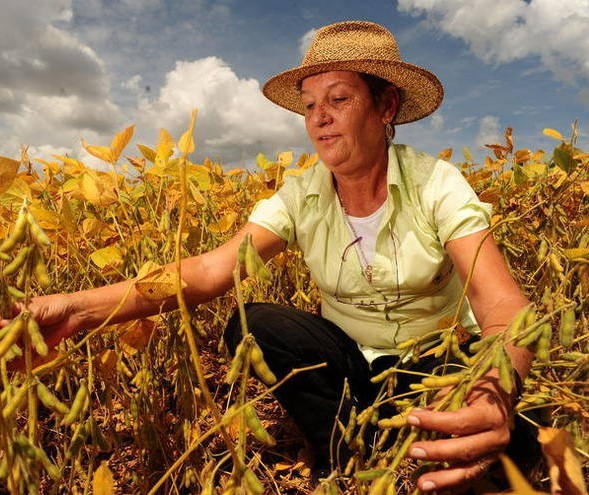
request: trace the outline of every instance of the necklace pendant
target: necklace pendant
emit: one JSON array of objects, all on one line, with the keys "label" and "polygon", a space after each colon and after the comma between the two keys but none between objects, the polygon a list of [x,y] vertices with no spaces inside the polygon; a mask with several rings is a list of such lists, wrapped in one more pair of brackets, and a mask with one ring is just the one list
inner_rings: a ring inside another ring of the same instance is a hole
[{"label": "necklace pendant", "polygon": [[373,273],[373,269],[372,265],[367,265],[364,271],[365,275],[366,278],[369,283],[372,283]]}]

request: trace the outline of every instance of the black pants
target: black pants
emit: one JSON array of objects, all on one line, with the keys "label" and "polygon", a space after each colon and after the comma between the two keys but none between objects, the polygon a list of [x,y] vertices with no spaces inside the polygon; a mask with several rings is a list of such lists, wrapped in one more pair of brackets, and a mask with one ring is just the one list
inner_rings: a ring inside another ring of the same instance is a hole
[{"label": "black pants", "polygon": [[[246,304],[246,315],[248,328],[263,351],[266,362],[279,379],[285,376],[294,369],[327,362],[326,367],[297,374],[276,390],[275,396],[297,425],[314,450],[318,463],[328,464],[330,442],[336,415],[345,423],[352,405],[360,411],[374,402],[380,386],[372,383],[369,378],[394,365],[397,359],[391,356],[378,358],[369,366],[356,343],[335,324],[319,316],[289,307],[264,303]],[[229,350],[233,355],[242,337],[238,311],[229,320],[224,336]],[[418,366],[420,371],[431,372],[435,366],[442,363],[432,356],[420,359]],[[404,392],[415,378],[407,374],[399,374],[395,394]],[[525,445],[529,447],[530,433],[522,432],[527,436],[522,439],[514,435],[515,447]],[[350,385],[351,399],[341,401],[345,379]]]}]

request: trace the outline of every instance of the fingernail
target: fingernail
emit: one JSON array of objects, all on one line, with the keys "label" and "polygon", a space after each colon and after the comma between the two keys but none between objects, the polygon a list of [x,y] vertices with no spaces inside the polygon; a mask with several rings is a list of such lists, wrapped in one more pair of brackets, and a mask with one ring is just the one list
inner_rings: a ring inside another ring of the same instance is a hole
[{"label": "fingernail", "polygon": [[432,491],[436,490],[436,485],[431,481],[425,481],[422,486],[422,491]]},{"label": "fingernail", "polygon": [[411,426],[416,426],[416,427],[420,426],[420,419],[417,417],[412,415],[408,415],[406,419],[407,424],[408,424]]},{"label": "fingernail", "polygon": [[425,450],[421,448],[415,447],[411,448],[411,449],[409,453],[413,458],[422,459],[427,457],[427,454]]}]

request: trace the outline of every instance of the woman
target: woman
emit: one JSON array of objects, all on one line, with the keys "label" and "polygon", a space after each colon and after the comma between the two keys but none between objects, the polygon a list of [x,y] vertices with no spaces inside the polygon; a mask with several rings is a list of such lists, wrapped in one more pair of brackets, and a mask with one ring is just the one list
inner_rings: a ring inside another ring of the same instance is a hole
[{"label": "woman", "polygon": [[[401,60],[394,36],[381,26],[369,22],[344,22],[320,28],[301,65],[269,79],[263,93],[275,103],[305,116],[306,129],[322,161],[300,178],[291,178],[275,196],[258,204],[245,226],[233,239],[211,252],[184,260],[182,270],[187,301],[195,305],[222,294],[232,286],[232,273],[240,243],[248,233],[265,261],[292,245],[298,245],[322,294],[322,317],[272,305],[248,305],[248,322],[272,370],[280,377],[299,365],[327,362],[327,368],[299,375],[277,391],[277,396],[315,448],[319,468],[328,462],[327,444],[341,396],[344,378],[349,381],[353,399],[361,406],[374,398],[369,378],[401,352],[395,347],[406,339],[435,329],[440,318],[455,313],[465,279],[483,242],[468,289],[468,302],[460,313],[462,325],[485,336],[501,331],[527,302],[512,279],[497,248],[488,233],[489,213],[454,167],[404,146],[391,145],[395,125],[422,119],[437,109],[443,97],[442,85],[432,73]],[[453,412],[413,411],[408,423],[448,435],[444,440],[416,442],[408,453],[416,459],[448,462],[451,467],[422,475],[417,482],[421,491],[440,491],[462,487],[483,474],[510,439],[508,420],[515,399],[502,392],[493,373],[488,374],[468,398],[468,406]],[[37,298],[31,308],[52,345],[80,329],[98,326],[122,299],[133,281],[71,294]],[[134,290],[114,319],[119,322],[151,315],[161,310],[161,305],[147,300]],[[509,348],[516,374],[524,378],[530,366],[530,354],[524,349]],[[233,351],[241,337],[235,315],[226,329],[226,341]],[[175,298],[169,299],[164,309],[174,309]]]}]

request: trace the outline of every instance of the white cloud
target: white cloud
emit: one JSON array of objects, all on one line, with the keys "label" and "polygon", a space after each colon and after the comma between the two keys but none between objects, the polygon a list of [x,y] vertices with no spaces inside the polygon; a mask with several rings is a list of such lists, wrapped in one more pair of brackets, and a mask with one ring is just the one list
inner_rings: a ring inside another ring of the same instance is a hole
[{"label": "white cloud", "polygon": [[443,130],[444,126],[444,119],[443,115],[439,112],[438,112],[434,114],[433,114],[430,119],[429,121],[431,126],[433,130],[438,131],[439,131]]},{"label": "white cloud", "polygon": [[188,124],[191,108],[199,110],[195,134],[199,155],[219,158],[225,163],[238,162],[245,154],[249,157],[260,151],[268,150],[301,148],[306,146],[307,142],[303,123],[301,118],[272,104],[263,97],[258,81],[253,79],[239,79],[229,66],[216,56],[192,61],[177,62],[175,68],[167,74],[165,83],[154,101],[143,99],[139,103],[138,126],[148,128],[163,127],[176,137],[182,133]]},{"label": "white cloud", "polygon": [[317,30],[315,29],[311,29],[311,30],[305,33],[299,40],[299,52],[302,58],[306,53],[315,35]]},{"label": "white cloud", "polygon": [[487,144],[496,144],[502,142],[500,135],[500,127],[499,118],[495,116],[487,115],[480,120],[478,133],[476,137],[475,142],[478,147],[483,148]]},{"label": "white cloud", "polygon": [[589,80],[589,0],[398,0],[399,10],[416,15],[426,14],[427,23],[452,36],[463,39],[477,56],[488,63],[504,63],[516,61],[531,56],[537,56],[545,68],[551,71],[556,79],[572,82]]},{"label": "white cloud", "polygon": [[0,143],[0,152],[10,155],[18,152],[21,144],[30,145],[30,149],[72,151],[82,134],[95,138],[111,134],[120,124],[122,117],[120,110],[110,99],[110,81],[102,61],[93,50],[73,36],[54,26],[50,22],[67,22],[72,18],[71,0],[31,0],[24,9],[17,0],[8,0],[4,6],[0,24],[3,34],[0,38],[0,62],[3,66],[0,74],[0,129],[3,133],[3,139]]}]

